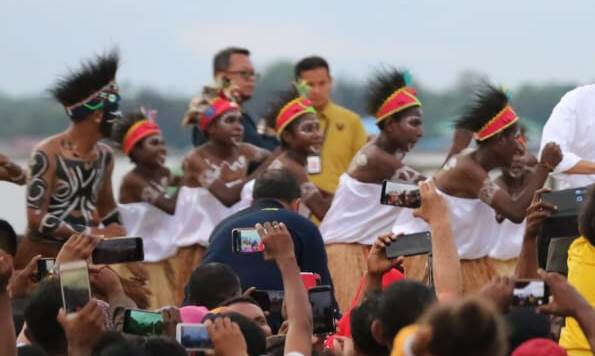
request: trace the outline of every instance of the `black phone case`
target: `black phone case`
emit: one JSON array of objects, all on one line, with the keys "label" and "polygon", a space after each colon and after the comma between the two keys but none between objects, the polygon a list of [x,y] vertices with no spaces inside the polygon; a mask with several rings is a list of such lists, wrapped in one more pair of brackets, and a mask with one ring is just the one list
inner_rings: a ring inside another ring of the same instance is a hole
[{"label": "black phone case", "polygon": [[413,256],[431,253],[431,234],[428,230],[427,232],[422,232],[399,236],[396,241],[394,241],[386,247],[386,254],[387,258],[395,258],[401,256]]}]

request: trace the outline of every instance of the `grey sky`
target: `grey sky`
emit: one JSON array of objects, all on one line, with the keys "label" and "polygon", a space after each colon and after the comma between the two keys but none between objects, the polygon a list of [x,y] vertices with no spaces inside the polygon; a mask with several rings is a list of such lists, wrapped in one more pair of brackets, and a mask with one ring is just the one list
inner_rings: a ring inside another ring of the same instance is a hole
[{"label": "grey sky", "polygon": [[211,56],[220,48],[233,44],[250,47],[258,70],[277,58],[295,59],[315,53],[325,56],[331,63],[334,74],[363,79],[376,65],[384,63],[409,68],[417,79],[429,86],[443,88],[453,82],[462,70],[470,69],[489,74],[494,81],[513,87],[524,81],[575,81],[583,83],[595,80],[595,4],[592,0],[562,1],[504,0],[487,2],[474,0],[436,1],[415,0],[405,1],[277,1],[119,0],[90,1],[86,0],[3,0],[0,43],[2,58],[0,91],[14,95],[35,94],[47,88],[67,66],[76,66],[79,60],[116,44],[120,47],[124,59],[118,80],[130,82],[136,86],[147,85],[177,94],[191,94],[211,78]]}]

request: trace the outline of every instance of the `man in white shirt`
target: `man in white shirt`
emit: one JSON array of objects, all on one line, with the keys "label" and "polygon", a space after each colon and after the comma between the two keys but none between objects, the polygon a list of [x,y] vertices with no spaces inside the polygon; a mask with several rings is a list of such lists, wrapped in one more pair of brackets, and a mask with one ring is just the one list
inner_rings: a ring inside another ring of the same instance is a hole
[{"label": "man in white shirt", "polygon": [[547,142],[556,142],[562,150],[563,158],[553,172],[560,189],[564,189],[580,187],[595,183],[595,84],[579,87],[565,94],[554,108],[550,117],[544,127],[542,134],[541,151]]}]

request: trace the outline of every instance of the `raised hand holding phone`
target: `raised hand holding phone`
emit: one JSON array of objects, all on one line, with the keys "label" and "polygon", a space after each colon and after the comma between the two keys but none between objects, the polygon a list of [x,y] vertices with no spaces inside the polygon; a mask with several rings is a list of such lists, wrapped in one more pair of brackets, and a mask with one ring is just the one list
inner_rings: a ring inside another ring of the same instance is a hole
[{"label": "raised hand holding phone", "polygon": [[255,227],[261,239],[264,246],[264,250],[263,253],[265,260],[273,260],[278,262],[289,259],[295,259],[295,256],[293,240],[285,224],[274,221],[273,223],[267,222],[263,224],[256,224]]},{"label": "raised hand holding phone", "polygon": [[86,262],[82,260],[59,264],[60,281],[62,293],[63,305],[65,312],[70,315],[75,313],[85,306],[91,298],[89,275]]},{"label": "raised hand holding phone", "polygon": [[80,260],[87,260],[96,246],[100,242],[99,238],[90,235],[82,234],[73,234],[63,245],[56,258],[56,264],[62,264],[68,262]]}]

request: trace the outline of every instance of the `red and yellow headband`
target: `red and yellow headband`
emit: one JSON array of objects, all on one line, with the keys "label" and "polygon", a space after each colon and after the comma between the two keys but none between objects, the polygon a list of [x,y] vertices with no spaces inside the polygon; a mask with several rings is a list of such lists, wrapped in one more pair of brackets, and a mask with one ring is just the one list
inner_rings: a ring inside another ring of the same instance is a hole
[{"label": "red and yellow headband", "polygon": [[483,141],[501,132],[512,125],[517,122],[519,118],[516,113],[510,105],[507,105],[478,131],[474,134],[474,138],[478,141]]},{"label": "red and yellow headband", "polygon": [[220,116],[224,113],[232,109],[239,110],[239,106],[235,102],[227,100],[221,97],[217,97],[212,100],[209,108],[200,116],[199,123],[199,128],[204,131],[210,124],[214,119]]},{"label": "red and yellow headband", "polygon": [[316,114],[316,111],[313,106],[311,101],[304,97],[299,97],[292,100],[285,105],[280,111],[276,118],[275,128],[278,136],[280,138],[283,131],[289,124],[300,116],[306,113],[311,113]]},{"label": "red and yellow headband", "polygon": [[152,135],[161,133],[159,126],[155,122],[148,120],[143,120],[137,122],[129,128],[124,137],[122,148],[124,153],[127,155],[129,155],[135,145],[139,142],[144,138]]},{"label": "red and yellow headband", "polygon": [[397,90],[390,96],[385,100],[378,110],[376,114],[376,123],[380,122],[392,115],[399,112],[411,107],[417,106],[421,106],[421,102],[419,100],[416,96],[416,89],[409,87],[404,87]]}]

